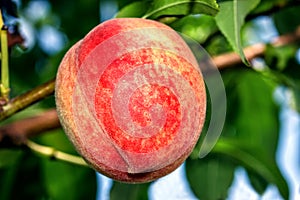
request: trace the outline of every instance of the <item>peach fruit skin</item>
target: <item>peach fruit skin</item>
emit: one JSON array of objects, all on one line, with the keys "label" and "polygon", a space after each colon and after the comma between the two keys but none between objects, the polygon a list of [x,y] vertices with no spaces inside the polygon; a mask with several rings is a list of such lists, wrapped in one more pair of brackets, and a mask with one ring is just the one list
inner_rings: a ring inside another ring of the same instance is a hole
[{"label": "peach fruit skin", "polygon": [[[119,34],[128,32],[132,30],[144,28],[155,28],[164,30],[173,31],[172,29],[165,25],[155,21],[136,18],[121,18],[107,21],[97,26],[80,41],[75,44],[66,54],[61,63],[58,70],[56,82],[55,95],[57,109],[60,121],[67,135],[77,150],[82,156],[94,169],[107,176],[121,182],[136,183],[148,182],[154,180],[170,173],[182,164],[192,151],[198,139],[204,123],[206,108],[206,96],[204,83],[200,71],[199,72],[199,80],[196,81],[197,87],[200,92],[199,94],[195,94],[199,103],[199,120],[197,129],[195,134],[191,136],[190,140],[192,140],[188,147],[185,147],[184,151],[180,157],[173,158],[172,163],[167,163],[164,167],[152,170],[151,166],[149,166],[149,170],[145,170],[137,173],[129,171],[119,170],[115,167],[113,167],[106,163],[100,163],[95,154],[90,152],[90,147],[84,143],[79,135],[83,134],[78,129],[75,118],[77,114],[74,110],[74,101],[73,97],[77,82],[77,77],[84,62],[97,46],[110,38]],[[111,154],[112,161],[123,159],[118,151],[112,152],[112,149],[101,149],[103,157],[107,153]],[[197,69],[197,63],[187,46],[182,46],[183,51],[188,51],[187,56],[191,57],[190,60],[194,59],[192,65]],[[87,130],[85,134],[90,134]],[[147,165],[142,167],[146,169]],[[83,120],[91,120],[89,119],[82,119]],[[97,148],[95,145],[93,148]],[[167,156],[172,157],[172,155]]]}]

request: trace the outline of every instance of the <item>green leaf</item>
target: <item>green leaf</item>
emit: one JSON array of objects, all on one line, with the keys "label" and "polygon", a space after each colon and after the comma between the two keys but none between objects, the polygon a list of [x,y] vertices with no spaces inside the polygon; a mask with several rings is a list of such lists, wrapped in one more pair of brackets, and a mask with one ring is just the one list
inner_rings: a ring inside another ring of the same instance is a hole
[{"label": "green leaf", "polygon": [[265,56],[265,60],[268,65],[271,68],[275,69],[279,71],[283,71],[285,68],[289,67],[289,63],[288,63],[291,58],[293,58],[296,53],[298,49],[298,47],[293,45],[289,45],[280,47],[275,47],[268,45],[266,51]]},{"label": "green leaf", "polygon": [[89,168],[76,165],[60,161],[55,161],[45,158],[44,157],[42,164],[43,180],[49,199],[65,200],[66,199],[78,200],[85,199],[96,199],[97,186],[96,181],[96,176],[95,171]]},{"label": "green leaf", "polygon": [[276,12],[273,16],[274,22],[276,26],[279,33],[280,34],[284,34],[294,32],[296,28],[300,25],[300,19],[299,21],[300,15],[300,6],[295,6],[285,9],[281,10],[280,12]]},{"label": "green leaf", "polygon": [[0,191],[0,199],[3,200],[7,200],[12,198],[10,198],[13,188],[13,184],[15,180],[15,177],[17,169],[16,164],[14,167],[14,165],[7,168],[0,168],[0,186],[1,184]]},{"label": "green leaf", "polygon": [[[227,111],[231,114],[230,118],[227,118],[226,124],[234,128],[233,131],[233,135],[228,137],[236,139],[251,146],[263,147],[266,150],[257,154],[267,153],[267,156],[274,156],[276,150],[279,130],[279,123],[278,119],[279,113],[278,108],[273,99],[273,93],[276,85],[271,80],[267,79],[259,73],[249,69],[242,69],[229,72],[231,74],[223,74],[223,79],[226,83],[225,84],[229,104]],[[227,77],[226,75],[230,75],[232,77]]]},{"label": "green leaf", "polygon": [[187,16],[175,21],[175,22],[169,25],[177,31],[184,34],[201,43],[205,42],[210,35],[218,31],[218,29],[214,19],[212,16],[204,15],[189,15]]},{"label": "green leaf", "polygon": [[300,113],[300,65],[296,59],[295,58],[291,58],[288,63],[286,68],[282,72],[282,74],[281,74],[285,81],[287,81],[283,84],[288,87],[288,88],[291,92],[291,98],[288,99],[289,102],[288,102],[291,107],[292,108]]},{"label": "green leaf", "polygon": [[199,14],[216,15],[218,11],[218,5],[215,0],[154,0],[152,4],[152,5],[148,11],[143,17],[144,18],[150,18],[155,19],[160,17],[161,16],[179,16],[191,14]]},{"label": "green leaf", "polygon": [[264,12],[268,12],[267,11],[272,9],[273,8],[280,7],[286,4],[287,2],[287,0],[261,0],[260,4],[252,11],[252,14],[256,14],[256,15]]},{"label": "green leaf", "polygon": [[[255,146],[248,146],[247,144],[239,143],[236,141],[221,139],[216,145],[212,152],[216,153],[223,154],[232,158],[236,160],[236,162],[245,167],[249,171],[253,174],[264,179],[262,183],[263,185],[266,180],[268,183],[272,183],[276,185],[284,199],[288,199],[289,193],[288,186],[277,165],[275,160],[275,156],[270,158],[270,157],[265,156],[264,148]],[[259,191],[261,194],[262,192],[260,189]],[[263,154],[259,154],[260,151]]]},{"label": "green leaf", "polygon": [[217,24],[221,31],[225,36],[234,50],[236,52],[239,54],[243,62],[247,65],[249,65],[249,63],[245,56],[242,48],[241,39],[241,34],[240,36],[241,29],[244,23],[244,20],[248,13],[253,9],[259,4],[260,0],[233,0],[229,1],[224,1],[220,3],[219,2],[220,7],[220,11],[216,16],[216,20]]},{"label": "green leaf", "polygon": [[265,55],[265,59],[266,63],[269,67],[263,73],[267,76],[269,76],[276,80],[281,85],[287,88],[291,93],[291,97],[286,100],[290,107],[300,112],[300,65],[296,57],[298,46],[296,45],[289,45],[282,47],[268,47]]},{"label": "green leaf", "polygon": [[235,164],[230,160],[223,156],[213,155],[211,154],[206,157],[202,159],[186,159],[186,172],[187,178],[192,190],[196,196],[200,199],[211,200],[222,199],[226,199],[228,190],[232,182],[234,176]]},{"label": "green leaf", "polygon": [[[21,151],[17,152],[0,150],[0,159],[9,160],[2,164],[5,164],[5,168],[0,168],[0,200],[13,199],[55,199],[59,200],[70,199],[96,199],[96,176],[95,171],[90,168],[79,166],[61,161],[56,160],[52,160],[48,157],[41,157],[29,151]],[[61,130],[47,132],[37,139],[41,143],[48,145],[69,153],[75,153],[74,149]]]},{"label": "green leaf", "polygon": [[214,36],[212,40],[209,41],[209,43],[206,48],[205,48],[210,55],[212,56],[216,55],[215,56],[220,54],[225,53],[232,50],[232,49],[228,43],[228,42],[224,36],[222,35],[216,35],[218,36]]},{"label": "green leaf", "polygon": [[141,17],[146,13],[148,8],[149,8],[149,2],[147,1],[137,1],[139,2],[134,2],[124,7],[117,13],[115,17],[117,18],[134,17]]},{"label": "green leaf", "polygon": [[110,200],[121,200],[119,199],[126,200],[147,200],[148,198],[148,189],[150,184],[149,183],[141,184],[130,184],[122,183],[114,181],[110,193]]},{"label": "green leaf", "polygon": [[18,150],[8,149],[0,149],[0,168],[9,167],[12,165],[15,165],[22,154],[22,151]]},{"label": "green leaf", "polygon": [[[48,195],[52,199],[72,199],[76,200],[85,199],[96,199],[96,191],[97,187],[96,182],[96,175],[94,170],[90,168],[76,165],[62,161],[56,160],[52,160],[47,157],[45,158],[41,158],[41,167],[43,178],[44,185]],[[76,153],[74,148],[66,136],[61,129],[53,131],[41,135],[38,139],[38,143],[52,147],[64,152],[74,154]]]},{"label": "green leaf", "polygon": [[11,150],[1,149],[0,161],[1,165],[0,170],[0,186],[1,184],[0,191],[0,199],[4,200],[9,199],[14,189],[13,184],[14,184],[18,168],[21,159],[23,154],[21,151],[17,150]]},{"label": "green leaf", "polygon": [[264,188],[265,182],[275,184],[278,188],[282,196],[287,199],[289,195],[287,184],[278,167],[275,159],[279,130],[279,119],[278,121],[279,111],[278,106],[274,103],[273,94],[275,84],[271,81],[267,79],[262,75],[249,69],[245,70],[230,70],[223,74],[223,78],[227,90],[228,106],[228,111],[224,130],[221,137],[212,152],[222,154],[235,160],[235,162],[246,168],[251,175],[260,178],[252,178],[252,182],[263,180],[260,185],[256,183],[253,186],[260,192]]},{"label": "green leaf", "polygon": [[256,173],[252,173],[249,169],[248,171],[248,176],[250,180],[250,182],[253,187],[256,191],[257,192],[262,195],[265,191],[268,185],[268,182],[263,178],[257,174]]},{"label": "green leaf", "polygon": [[47,196],[42,179],[41,172],[40,163],[40,159],[29,152],[24,152],[21,157],[16,164],[9,167],[4,170],[2,168],[0,171],[0,200],[19,199],[45,199]]},{"label": "green leaf", "polygon": [[137,1],[138,0],[116,0],[118,4],[118,7],[121,9],[128,5]]}]

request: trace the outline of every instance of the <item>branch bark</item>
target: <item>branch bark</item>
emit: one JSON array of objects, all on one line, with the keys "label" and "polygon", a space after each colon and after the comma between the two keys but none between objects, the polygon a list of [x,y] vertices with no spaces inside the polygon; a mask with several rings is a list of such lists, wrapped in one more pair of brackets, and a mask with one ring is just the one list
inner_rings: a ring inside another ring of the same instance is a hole
[{"label": "branch bark", "polygon": [[[221,69],[225,68],[239,64],[243,63],[242,62],[238,54],[237,54],[233,52],[229,52],[231,53],[227,53],[214,57],[213,56],[213,61],[218,68]],[[279,37],[274,39],[271,43],[272,46],[277,47],[286,45],[291,44],[299,40],[300,38],[300,26],[292,33],[280,36]],[[244,53],[246,57],[248,60],[252,60],[252,59],[263,55],[266,49],[267,45],[263,43],[259,43],[248,47],[244,48]]]},{"label": "branch bark", "polygon": [[[0,128],[0,145],[3,138],[8,137],[11,139],[14,144],[20,144],[25,143],[26,139],[34,135],[39,134],[48,130],[60,127],[59,121],[55,110],[51,110],[41,114],[41,115],[25,119],[11,123]],[[55,79],[50,81],[28,92],[13,99],[4,106],[2,107],[2,111],[0,111],[0,121],[5,119],[17,112],[33,104],[54,93],[55,83]],[[222,69],[242,63],[240,57],[235,53],[227,53],[215,57],[212,59],[216,66],[220,69]],[[295,32],[291,33],[292,34],[283,35],[275,39],[270,45],[277,46],[282,46],[296,42],[300,39],[300,27],[298,27]],[[263,55],[266,49],[266,44],[255,44],[255,45],[247,47],[244,50],[246,57],[250,60],[256,57]]]},{"label": "branch bark", "polygon": [[44,132],[47,131],[55,129],[60,127],[60,123],[58,119],[57,114],[55,109],[51,109],[51,110],[46,111],[39,115],[28,118],[23,119],[0,127],[0,144],[2,140],[6,142],[4,143],[15,145],[21,145],[26,143],[27,138],[31,137]]},{"label": "branch bark", "polygon": [[55,86],[55,80],[53,79],[33,89],[26,93],[16,97],[11,100],[0,109],[0,121],[2,121],[17,112],[24,109],[25,108],[51,95],[53,95]]},{"label": "branch bark", "polygon": [[52,159],[57,160],[63,161],[82,166],[88,166],[88,164],[84,161],[82,157],[65,153],[54,148],[46,146],[41,145],[29,140],[28,138],[41,133],[58,128],[60,127],[60,123],[58,119],[57,113],[55,109],[51,109],[39,115],[21,120],[12,123],[4,126],[0,128],[0,147],[8,147],[23,146],[28,148],[32,151],[38,154]]}]

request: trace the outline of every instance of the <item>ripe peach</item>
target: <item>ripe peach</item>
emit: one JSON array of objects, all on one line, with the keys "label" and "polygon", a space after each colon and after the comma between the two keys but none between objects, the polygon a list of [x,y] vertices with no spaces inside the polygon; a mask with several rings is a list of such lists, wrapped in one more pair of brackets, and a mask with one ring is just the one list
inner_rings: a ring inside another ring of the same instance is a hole
[{"label": "ripe peach", "polygon": [[78,151],[89,164],[98,171],[118,181],[134,183],[151,181],[167,174],[176,169],[188,157],[195,145],[201,132],[205,117],[206,107],[206,96],[204,82],[196,60],[188,46],[176,32],[167,26],[158,22],[150,20],[133,18],[122,18],[107,21],[97,26],[80,41],[69,50],[63,59],[58,70],[56,84],[56,102],[60,120],[66,133]]}]

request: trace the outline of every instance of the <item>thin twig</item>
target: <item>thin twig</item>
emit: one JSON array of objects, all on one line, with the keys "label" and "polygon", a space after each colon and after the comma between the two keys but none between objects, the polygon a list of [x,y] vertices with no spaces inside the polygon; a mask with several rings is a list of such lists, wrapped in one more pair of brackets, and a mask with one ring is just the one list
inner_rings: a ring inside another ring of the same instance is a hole
[{"label": "thin twig", "polygon": [[34,152],[40,155],[51,158],[52,159],[63,161],[74,164],[82,166],[88,167],[88,165],[81,157],[65,153],[54,148],[38,144],[30,140],[27,140],[25,144],[26,144],[26,146]]},{"label": "thin twig", "polygon": [[16,97],[3,106],[1,111],[0,112],[0,121],[1,121],[9,117],[15,113],[26,108],[31,105],[53,94],[54,92],[55,84],[55,80],[51,80],[51,81],[45,83],[33,89],[26,93]]},{"label": "thin twig", "polygon": [[[27,118],[11,123],[0,128],[0,144],[5,147],[9,146],[22,146],[24,145],[34,152],[40,155],[51,158],[51,159],[60,160],[71,163],[83,166],[88,166],[86,162],[80,157],[62,152],[54,148],[38,144],[28,139],[33,136],[47,131],[55,129],[61,127],[58,118],[57,113],[55,109],[51,109],[33,117]],[[9,144],[3,144],[7,142]]]}]

